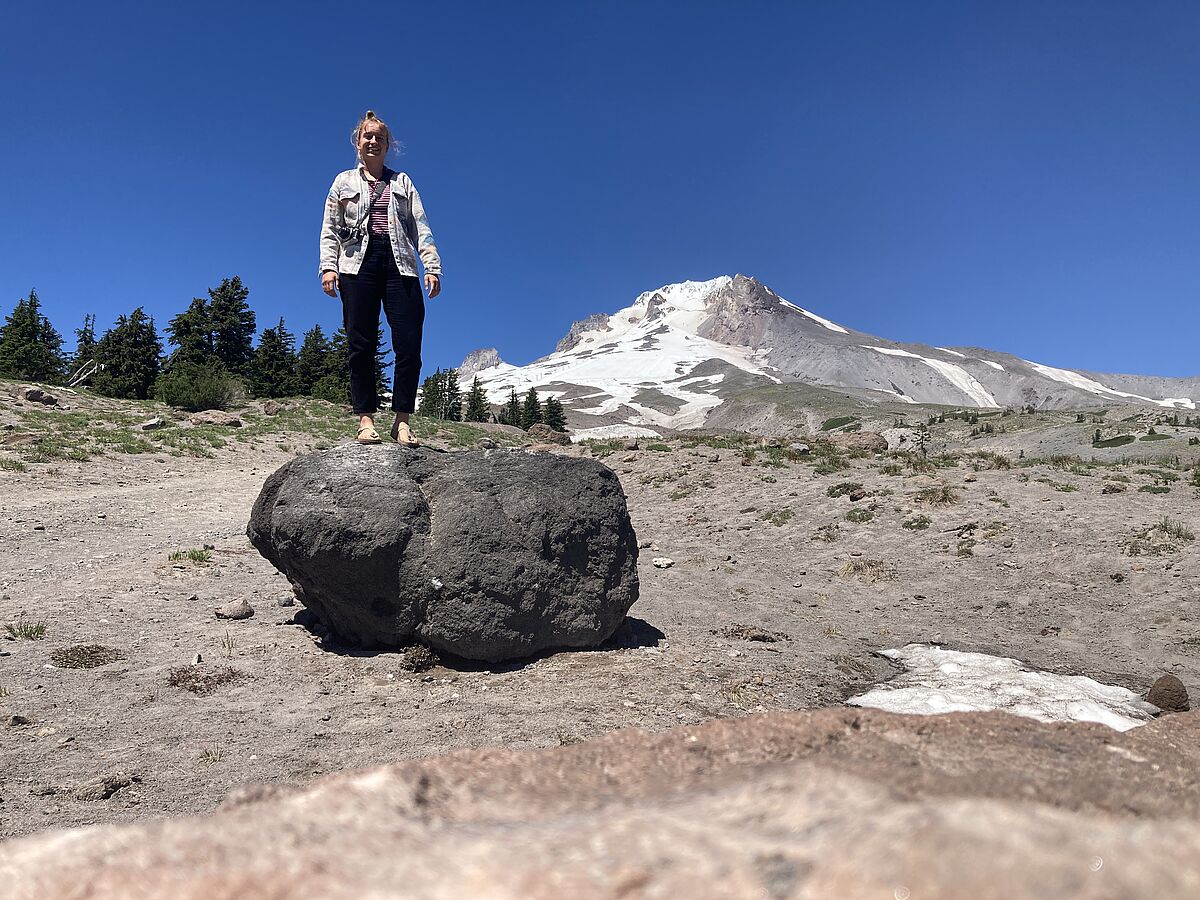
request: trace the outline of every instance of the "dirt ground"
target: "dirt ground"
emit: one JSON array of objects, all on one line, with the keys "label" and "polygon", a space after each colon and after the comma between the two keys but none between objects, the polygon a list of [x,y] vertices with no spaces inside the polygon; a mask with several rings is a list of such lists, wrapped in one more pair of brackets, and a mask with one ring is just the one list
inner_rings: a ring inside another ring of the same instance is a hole
[{"label": "dirt ground", "polygon": [[[443,665],[419,674],[404,670],[402,655],[330,648],[297,623],[287,582],[250,547],[243,530],[265,477],[312,440],[232,442],[208,460],[162,453],[115,454],[0,470],[0,623],[45,623],[43,638],[0,640],[0,838],[58,827],[204,812],[246,782],[309,781],[314,775],[471,747],[537,747],[572,743],[630,725],[651,731],[754,711],[832,706],[895,672],[875,651],[919,641],[1016,657],[1035,666],[1145,690],[1163,672],[1174,672],[1194,693],[1200,686],[1200,546],[1186,535],[1200,527],[1200,493],[1185,471],[1165,494],[1137,490],[1163,481],[1152,466],[1093,468],[1048,463],[976,470],[965,460],[924,473],[885,453],[841,458],[849,468],[819,475],[813,461],[757,453],[747,466],[740,451],[673,440],[666,449],[615,450],[603,458],[622,478],[641,550],[641,597],[612,646],[497,666]],[[119,650],[119,658],[94,668],[62,668],[54,655],[79,644]],[[137,779],[105,800],[77,799],[80,784],[117,771]],[[171,685],[172,672],[221,674],[231,667],[234,677],[202,695]],[[245,598],[256,612],[240,622],[217,619],[215,607]],[[210,562],[168,560],[171,552],[211,546]],[[865,495],[855,501],[830,487],[858,483]],[[850,510],[870,510],[869,522],[846,520]],[[921,498],[945,485],[947,502]],[[555,452],[590,456],[588,448],[570,447]]]}]

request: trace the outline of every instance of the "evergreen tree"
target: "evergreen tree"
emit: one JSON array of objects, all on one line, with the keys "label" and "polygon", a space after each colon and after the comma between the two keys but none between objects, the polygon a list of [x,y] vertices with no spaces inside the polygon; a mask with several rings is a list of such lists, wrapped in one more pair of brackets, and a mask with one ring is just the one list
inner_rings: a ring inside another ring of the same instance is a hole
[{"label": "evergreen tree", "polygon": [[442,400],[439,408],[440,418],[450,421],[462,421],[463,402],[458,380],[458,373],[456,369],[450,368],[443,373],[443,391]]},{"label": "evergreen tree", "polygon": [[263,331],[253,357],[251,371],[251,387],[257,397],[281,397],[296,394],[296,360],[294,336],[287,331],[282,317],[277,326]]},{"label": "evergreen tree", "polygon": [[445,388],[445,379],[442,371],[439,367],[434,374],[427,377],[422,383],[421,398],[418,410],[419,415],[432,418],[443,418],[440,414],[443,407]]},{"label": "evergreen tree", "polygon": [[315,383],[325,374],[326,359],[330,352],[330,346],[319,324],[305,334],[297,359],[297,391],[301,394],[310,394]]},{"label": "evergreen tree", "polygon": [[153,320],[139,307],[128,316],[121,315],[113,328],[106,332],[96,345],[95,359],[101,368],[92,380],[95,391],[109,396],[128,399],[147,399],[159,373],[162,348]]},{"label": "evergreen tree", "polygon": [[377,328],[377,341],[374,362],[377,394],[381,396],[391,390],[386,377],[386,373],[389,367],[389,356],[391,355],[390,344],[385,338],[383,328],[381,324]]},{"label": "evergreen tree", "polygon": [[321,377],[314,382],[311,392],[313,397],[335,403],[349,403],[349,379],[347,339],[344,328],[340,328],[330,338],[328,351],[325,355],[323,373]]},{"label": "evergreen tree", "polygon": [[83,324],[80,328],[75,330],[76,344],[72,359],[72,366],[77,368],[93,359],[96,344],[95,331],[95,315],[90,313],[85,315]]},{"label": "evergreen tree", "polygon": [[22,298],[0,328],[0,375],[11,378],[44,382],[54,382],[61,379],[66,364],[62,348],[62,339],[50,322],[40,311],[40,302],[35,291],[31,290],[27,298]]},{"label": "evergreen tree", "polygon": [[256,330],[256,316],[247,303],[248,289],[244,287],[238,275],[223,280],[217,288],[209,290],[208,319],[214,353],[230,372],[241,375],[249,374],[253,353],[253,340]]},{"label": "evergreen tree", "polygon": [[467,396],[465,418],[467,422],[488,422],[491,418],[490,406],[487,400],[486,394],[482,388],[476,375],[473,381],[471,388]]},{"label": "evergreen tree", "polygon": [[176,347],[170,358],[170,364],[186,364],[200,366],[208,366],[215,361],[215,356],[209,307],[204,299],[194,298],[187,310],[169,320],[166,330],[170,343]]},{"label": "evergreen tree", "polygon": [[554,397],[549,397],[545,402],[543,411],[545,424],[554,431],[565,432],[566,428],[566,421],[565,412],[561,403]]},{"label": "evergreen tree", "polygon": [[501,424],[511,425],[517,427],[521,427],[521,418],[522,410],[521,401],[514,388],[510,389],[510,396],[504,407],[500,410],[499,420]]},{"label": "evergreen tree", "polygon": [[527,430],[534,424],[542,422],[544,417],[543,411],[535,389],[531,387],[526,395],[520,414],[520,427]]}]

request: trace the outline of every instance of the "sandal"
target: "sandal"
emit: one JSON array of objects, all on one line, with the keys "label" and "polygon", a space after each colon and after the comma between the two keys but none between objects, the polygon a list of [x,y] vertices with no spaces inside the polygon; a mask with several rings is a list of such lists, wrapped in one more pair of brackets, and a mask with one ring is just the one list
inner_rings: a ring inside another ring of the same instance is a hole
[{"label": "sandal", "polygon": [[381,443],[381,439],[375,428],[370,425],[362,425],[358,430],[356,441],[363,444],[377,444]]},{"label": "sandal", "polygon": [[398,422],[393,424],[391,431],[391,436],[394,441],[402,446],[411,447],[417,447],[421,444],[413,437],[408,423],[402,422]]}]

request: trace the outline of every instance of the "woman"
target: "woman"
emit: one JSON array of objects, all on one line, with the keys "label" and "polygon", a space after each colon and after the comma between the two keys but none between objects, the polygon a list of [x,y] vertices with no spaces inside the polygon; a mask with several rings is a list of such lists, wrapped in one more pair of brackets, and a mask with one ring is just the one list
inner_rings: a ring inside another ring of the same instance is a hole
[{"label": "woman", "polygon": [[440,294],[441,262],[418,194],[407,174],[389,169],[383,162],[392,142],[388,126],[368,109],[352,133],[360,165],[337,175],[327,197],[320,241],[320,276],[324,292],[335,298],[340,288],[347,341],[352,406],[359,421],[357,440],[361,443],[381,443],[373,420],[378,407],[375,364],[381,304],[389,325],[395,359],[392,407],[396,417],[390,433],[395,442],[411,447],[419,446],[409,428],[409,417],[414,411],[421,364],[420,352],[425,305],[417,270],[418,253],[424,270],[424,284],[431,300]]}]

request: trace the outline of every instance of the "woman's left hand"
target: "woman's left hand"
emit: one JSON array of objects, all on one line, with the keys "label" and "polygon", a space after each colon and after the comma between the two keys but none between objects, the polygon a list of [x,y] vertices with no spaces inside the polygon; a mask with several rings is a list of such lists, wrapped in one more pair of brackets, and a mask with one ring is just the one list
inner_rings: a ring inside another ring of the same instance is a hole
[{"label": "woman's left hand", "polygon": [[440,276],[427,273],[424,277],[424,281],[426,290],[430,299],[432,299],[439,295],[440,291]]}]

